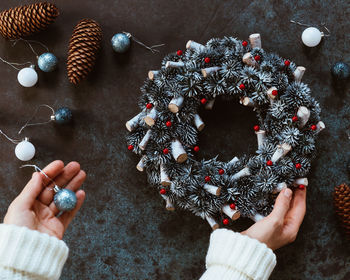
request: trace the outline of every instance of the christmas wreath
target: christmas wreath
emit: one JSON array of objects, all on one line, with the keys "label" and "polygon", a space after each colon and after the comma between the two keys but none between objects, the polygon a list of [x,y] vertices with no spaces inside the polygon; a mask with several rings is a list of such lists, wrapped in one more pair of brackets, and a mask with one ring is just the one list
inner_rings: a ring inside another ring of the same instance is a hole
[{"label": "christmas wreath", "polygon": [[[160,70],[149,72],[148,77],[141,89],[142,95],[139,101],[141,112],[125,124],[130,132],[127,137],[128,149],[141,156],[137,169],[141,171],[146,170],[149,183],[156,188],[164,199],[168,210],[174,210],[176,206],[190,211],[208,221],[212,228],[218,228],[218,218],[228,225],[230,219],[236,219],[240,216],[249,217],[256,221],[270,213],[277,193],[286,187],[305,187],[308,183],[306,176],[311,168],[311,161],[315,156],[315,140],[318,134],[325,126],[320,119],[320,108],[318,102],[311,96],[309,87],[300,81],[306,69],[301,66],[297,67],[294,63],[275,54],[265,52],[261,47],[260,34],[251,34],[248,41],[241,41],[232,37],[213,38],[204,45],[189,40],[184,51],[179,50],[164,57]],[[199,131],[204,128],[204,124],[197,111],[201,105],[209,109],[213,107],[215,98],[220,96],[227,98],[236,98],[243,106],[252,106],[260,123],[254,127],[258,143],[256,154],[237,157],[228,162],[221,162],[216,158],[198,161],[194,155],[200,149],[197,145]]]}]

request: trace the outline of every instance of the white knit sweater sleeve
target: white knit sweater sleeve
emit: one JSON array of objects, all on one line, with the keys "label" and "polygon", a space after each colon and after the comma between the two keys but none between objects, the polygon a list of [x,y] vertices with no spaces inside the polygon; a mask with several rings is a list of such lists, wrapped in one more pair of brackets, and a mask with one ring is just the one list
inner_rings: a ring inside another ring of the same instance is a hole
[{"label": "white knit sweater sleeve", "polygon": [[67,258],[69,250],[66,244],[62,241],[54,237],[24,227],[20,227],[13,225],[0,224],[0,279],[13,280],[56,280],[60,277],[62,269]]},{"label": "white knit sweater sleeve", "polygon": [[199,280],[248,280],[255,279],[264,280],[268,279],[276,264],[276,257],[271,249],[266,246],[265,244],[241,234],[225,229],[216,229],[211,235],[209,248],[206,259],[206,271]]}]

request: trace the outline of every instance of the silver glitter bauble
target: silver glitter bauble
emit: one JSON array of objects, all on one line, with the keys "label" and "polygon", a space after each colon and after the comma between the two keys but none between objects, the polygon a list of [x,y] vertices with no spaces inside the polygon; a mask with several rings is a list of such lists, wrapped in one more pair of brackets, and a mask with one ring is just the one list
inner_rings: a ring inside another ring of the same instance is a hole
[{"label": "silver glitter bauble", "polygon": [[334,64],[331,69],[331,74],[332,72],[333,77],[339,80],[345,80],[349,78],[350,76],[350,66],[347,64],[343,62],[338,62]]},{"label": "silver glitter bauble", "polygon": [[112,46],[114,51],[118,53],[123,53],[127,51],[130,47],[130,37],[123,33],[117,33],[112,37],[111,42]]},{"label": "silver glitter bauble", "polygon": [[54,55],[51,53],[42,53],[38,58],[38,65],[40,69],[44,72],[51,72],[55,70],[57,68],[58,60],[55,55]]},{"label": "silver glitter bauble", "polygon": [[68,108],[66,107],[62,107],[57,110],[52,118],[56,123],[61,124],[66,124],[71,122],[73,117],[72,111]]},{"label": "silver glitter bauble", "polygon": [[77,202],[77,198],[75,192],[72,191],[68,189],[59,189],[55,195],[54,198],[54,203],[58,210],[61,211],[69,211],[73,210],[76,206]]}]

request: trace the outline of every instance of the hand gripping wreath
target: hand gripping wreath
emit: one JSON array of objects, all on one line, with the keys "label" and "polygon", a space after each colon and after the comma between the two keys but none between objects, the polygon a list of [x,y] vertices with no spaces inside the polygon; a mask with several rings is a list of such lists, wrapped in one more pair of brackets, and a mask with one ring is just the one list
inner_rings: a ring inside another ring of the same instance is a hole
[{"label": "hand gripping wreath", "polygon": [[[139,105],[142,111],[125,124],[130,132],[127,137],[128,149],[141,156],[137,169],[141,171],[146,169],[149,183],[157,189],[166,203],[166,209],[174,210],[176,206],[190,211],[208,221],[213,230],[220,226],[216,220],[221,219],[224,224],[241,216],[249,217],[256,221],[270,213],[277,193],[286,187],[305,187],[308,183],[306,176],[311,166],[311,159],[315,157],[315,137],[325,126],[320,119],[320,108],[318,103],[310,94],[310,89],[301,81],[305,68],[262,49],[259,34],[251,34],[248,42],[229,37],[221,39],[213,38],[203,45],[190,40],[187,44],[185,53],[180,50],[165,57],[160,70],[150,71],[143,87]],[[198,113],[199,106],[211,109],[217,96],[237,98],[242,105],[253,107],[260,124],[254,127],[257,137],[258,147],[256,154],[239,158],[235,157],[230,162],[221,162],[217,158],[199,161],[194,156],[199,149],[197,145],[199,131],[204,128],[204,123]]]}]

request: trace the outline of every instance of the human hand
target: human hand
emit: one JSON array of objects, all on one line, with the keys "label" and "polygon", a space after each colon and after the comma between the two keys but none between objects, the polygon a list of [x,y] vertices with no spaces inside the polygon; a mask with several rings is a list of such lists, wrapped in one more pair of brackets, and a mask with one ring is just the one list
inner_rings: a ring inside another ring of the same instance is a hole
[{"label": "human hand", "polygon": [[277,249],[285,245],[295,241],[298,232],[305,215],[306,209],[306,189],[296,189],[293,193],[288,187],[279,194],[276,200],[273,211],[266,217],[253,225],[245,231],[241,233],[264,243],[273,250]]},{"label": "human hand", "polygon": [[86,177],[86,173],[80,169],[80,165],[76,162],[71,162],[65,166],[62,161],[54,161],[44,168],[43,172],[50,178],[60,187],[66,186],[66,188],[76,192],[77,202],[75,209],[69,212],[65,212],[59,217],[55,217],[59,212],[53,201],[54,194],[52,181],[39,172],[35,172],[30,180],[21,192],[10,205],[4,219],[4,224],[13,224],[19,226],[24,226],[42,233],[46,233],[59,239],[62,239],[65,231],[72,220],[82,205],[85,198],[85,192],[79,189]]}]

